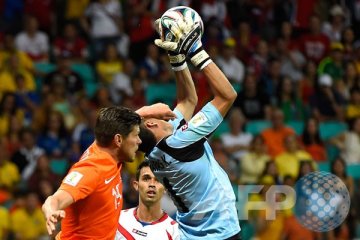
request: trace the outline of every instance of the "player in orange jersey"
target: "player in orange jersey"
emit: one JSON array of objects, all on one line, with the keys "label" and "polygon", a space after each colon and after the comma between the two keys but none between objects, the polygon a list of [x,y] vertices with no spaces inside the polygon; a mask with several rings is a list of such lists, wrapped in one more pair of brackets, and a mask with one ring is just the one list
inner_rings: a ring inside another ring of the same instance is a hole
[{"label": "player in orange jersey", "polygon": [[120,172],[123,163],[132,161],[141,141],[139,137],[139,126],[141,119],[139,115],[132,110],[122,107],[108,107],[100,110],[95,127],[95,141],[83,154],[79,161],[74,164],[58,189],[52,196],[48,197],[42,207],[46,220],[46,226],[50,236],[54,233],[57,222],[62,219],[61,226],[61,232],[57,235],[57,239],[66,240],[92,239],[101,240],[114,239],[123,199],[122,196],[122,184]]}]

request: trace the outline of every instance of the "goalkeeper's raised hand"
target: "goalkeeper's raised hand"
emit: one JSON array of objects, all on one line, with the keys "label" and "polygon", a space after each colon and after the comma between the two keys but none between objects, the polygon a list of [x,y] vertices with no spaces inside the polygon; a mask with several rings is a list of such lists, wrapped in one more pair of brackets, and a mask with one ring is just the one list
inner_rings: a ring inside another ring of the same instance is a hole
[{"label": "goalkeeper's raised hand", "polygon": [[[174,36],[175,36],[175,40],[171,41],[168,41],[160,39],[155,39],[155,44],[169,52],[170,61],[174,69],[174,64],[179,65],[185,64],[185,56],[189,57],[195,66],[201,69],[211,62],[211,60],[206,52],[203,50],[201,40],[201,28],[199,23],[194,23],[191,18],[179,18],[174,24],[169,26],[169,29]],[[161,28],[160,27],[160,18],[155,23],[157,27]]]}]

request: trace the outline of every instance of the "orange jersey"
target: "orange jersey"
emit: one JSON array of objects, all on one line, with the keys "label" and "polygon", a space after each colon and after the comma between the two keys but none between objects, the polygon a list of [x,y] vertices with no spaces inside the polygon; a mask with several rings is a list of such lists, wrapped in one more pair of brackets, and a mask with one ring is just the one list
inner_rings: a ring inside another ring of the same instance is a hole
[{"label": "orange jersey", "polygon": [[108,153],[101,151],[94,142],[84,153],[78,162],[74,164],[67,175],[64,179],[59,189],[64,190],[71,194],[75,202],[65,209],[66,215],[61,224],[61,231],[59,238],[63,240],[95,239],[98,240],[113,240],[116,232],[119,217],[122,206],[122,183],[120,173],[121,167]]}]

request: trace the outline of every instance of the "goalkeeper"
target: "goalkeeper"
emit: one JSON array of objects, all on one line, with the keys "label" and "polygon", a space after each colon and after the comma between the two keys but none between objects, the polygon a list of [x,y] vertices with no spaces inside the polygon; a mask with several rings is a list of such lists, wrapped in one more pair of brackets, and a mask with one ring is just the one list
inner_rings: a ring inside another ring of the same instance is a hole
[{"label": "goalkeeper", "polygon": [[[149,159],[149,164],[157,179],[163,183],[178,209],[176,219],[180,226],[181,239],[212,239],[216,240],[225,239],[240,239],[239,234],[240,230],[235,203],[235,198],[231,184],[227,175],[217,162],[208,143],[207,139],[222,121],[236,97],[236,93],[226,77],[210,58],[202,47],[200,26],[193,23],[191,19],[181,19],[169,29],[175,35],[177,40],[171,42],[158,39],[154,41],[156,45],[168,51],[171,64],[175,72],[177,88],[177,105],[174,112],[178,118],[168,121],[152,118],[143,119],[140,135],[142,143],[138,149],[145,152]],[[207,78],[213,94],[214,98],[208,103],[193,117],[194,110],[197,103],[197,97],[194,84],[187,66],[186,58],[190,59],[193,65],[203,72]],[[141,116],[141,108],[137,111]]]}]

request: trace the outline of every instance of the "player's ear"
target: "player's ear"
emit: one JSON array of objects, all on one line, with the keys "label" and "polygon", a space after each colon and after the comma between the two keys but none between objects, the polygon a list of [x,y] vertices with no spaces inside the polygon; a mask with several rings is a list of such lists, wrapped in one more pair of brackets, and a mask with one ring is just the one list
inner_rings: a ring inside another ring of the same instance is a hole
[{"label": "player's ear", "polygon": [[157,126],[158,125],[156,121],[149,119],[150,120],[146,120],[144,123],[147,128],[153,128]]},{"label": "player's ear", "polygon": [[135,180],[134,182],[133,180],[133,186],[136,191],[138,191],[139,187],[139,182]]},{"label": "player's ear", "polygon": [[114,137],[114,141],[117,146],[120,147],[121,144],[123,139],[121,134],[116,134]]}]

